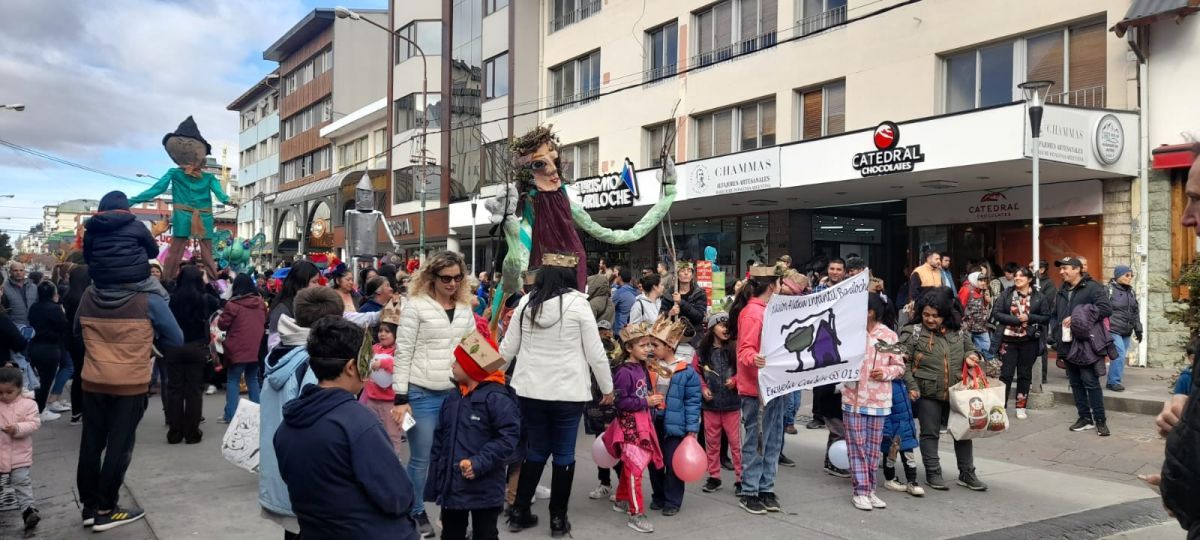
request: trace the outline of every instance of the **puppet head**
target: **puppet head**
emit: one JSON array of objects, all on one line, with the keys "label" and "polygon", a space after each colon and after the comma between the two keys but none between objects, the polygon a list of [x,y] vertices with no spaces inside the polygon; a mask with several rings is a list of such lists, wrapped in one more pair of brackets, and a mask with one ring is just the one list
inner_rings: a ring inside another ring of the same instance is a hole
[{"label": "puppet head", "polygon": [[510,148],[512,152],[515,174],[520,190],[526,192],[535,188],[540,191],[555,191],[563,186],[563,164],[558,154],[559,144],[557,136],[552,130],[552,125],[537,127],[511,143]]},{"label": "puppet head", "polygon": [[355,189],[355,208],[360,212],[368,213],[374,211],[374,191],[368,174],[365,170]]},{"label": "puppet head", "polygon": [[182,168],[194,170],[198,173],[200,167],[204,164],[206,156],[211,153],[211,146],[200,133],[193,118],[189,115],[174,132],[164,135],[162,142],[168,154],[174,162]]}]

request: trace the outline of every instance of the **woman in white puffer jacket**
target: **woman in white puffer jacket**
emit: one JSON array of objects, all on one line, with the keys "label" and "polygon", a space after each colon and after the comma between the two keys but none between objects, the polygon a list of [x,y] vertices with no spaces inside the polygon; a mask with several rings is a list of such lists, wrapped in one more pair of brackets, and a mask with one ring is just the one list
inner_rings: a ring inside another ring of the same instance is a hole
[{"label": "woman in white puffer jacket", "polygon": [[460,254],[449,252],[440,252],[431,257],[419,271],[410,286],[410,293],[402,311],[396,335],[393,375],[394,403],[393,418],[403,426],[405,413],[410,413],[417,424],[406,433],[411,454],[407,469],[414,495],[413,517],[424,537],[432,539],[434,531],[425,512],[422,500],[434,435],[443,401],[455,389],[452,380],[453,351],[460,341],[475,328],[474,315],[469,304],[473,294],[466,279],[466,266]]}]

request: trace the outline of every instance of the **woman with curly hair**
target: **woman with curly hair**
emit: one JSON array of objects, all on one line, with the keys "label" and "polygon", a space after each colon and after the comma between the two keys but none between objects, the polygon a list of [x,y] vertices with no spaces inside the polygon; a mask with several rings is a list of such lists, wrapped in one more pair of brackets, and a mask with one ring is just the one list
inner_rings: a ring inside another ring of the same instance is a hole
[{"label": "woman with curly hair", "polygon": [[[460,341],[475,328],[474,316],[470,306],[473,293],[466,278],[467,267],[460,254],[444,251],[433,255],[417,273],[411,284],[409,297],[402,312],[396,335],[393,374],[394,406],[392,410],[393,419],[403,426],[405,416],[410,414],[417,423],[406,433],[411,454],[407,469],[415,493],[423,495],[435,433],[443,400],[455,389],[452,377],[453,351]],[[433,538],[435,533],[425,511],[423,501],[419,500],[413,505],[412,515],[424,537]]]}]

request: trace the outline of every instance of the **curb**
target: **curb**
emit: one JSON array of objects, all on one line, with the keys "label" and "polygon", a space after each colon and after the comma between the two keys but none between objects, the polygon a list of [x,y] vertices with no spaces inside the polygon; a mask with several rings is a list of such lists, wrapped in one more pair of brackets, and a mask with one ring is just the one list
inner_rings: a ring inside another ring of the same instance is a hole
[{"label": "curb", "polygon": [[[1157,416],[1162,409],[1163,401],[1120,396],[1114,396],[1111,392],[1104,394],[1103,399],[1105,410],[1110,411]],[[1046,393],[1052,394],[1056,404],[1071,405],[1075,404],[1074,396],[1070,390],[1050,390]]]},{"label": "curb", "polygon": [[1161,498],[1153,497],[1093,509],[1043,520],[960,537],[965,539],[980,540],[1025,539],[1032,538],[1081,539],[1098,539],[1119,533],[1167,523],[1171,521],[1162,505]]}]

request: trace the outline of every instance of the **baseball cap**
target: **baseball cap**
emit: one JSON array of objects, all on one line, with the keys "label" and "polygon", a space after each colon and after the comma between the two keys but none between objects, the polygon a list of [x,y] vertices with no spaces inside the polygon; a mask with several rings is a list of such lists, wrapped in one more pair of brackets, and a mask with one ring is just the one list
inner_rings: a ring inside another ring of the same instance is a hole
[{"label": "baseball cap", "polygon": [[1068,266],[1073,266],[1078,268],[1082,268],[1082,264],[1077,258],[1073,257],[1065,257],[1054,262],[1055,267]]},{"label": "baseball cap", "polygon": [[611,330],[612,326],[612,323],[606,320],[598,320],[597,325],[598,329],[606,329]]}]

